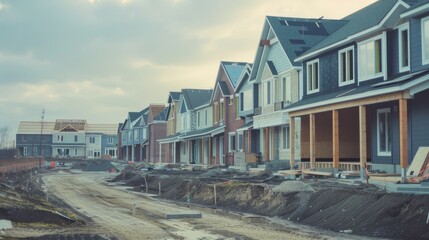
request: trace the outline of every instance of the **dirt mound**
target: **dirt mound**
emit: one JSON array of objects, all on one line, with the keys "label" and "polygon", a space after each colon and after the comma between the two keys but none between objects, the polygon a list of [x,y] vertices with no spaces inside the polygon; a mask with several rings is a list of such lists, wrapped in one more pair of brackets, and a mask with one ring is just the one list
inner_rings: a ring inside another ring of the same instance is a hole
[{"label": "dirt mound", "polygon": [[[158,193],[160,182],[162,191],[161,197],[172,200],[202,204],[214,207],[214,185],[216,185],[216,207],[243,212],[252,213],[273,217],[278,217],[339,232],[349,232],[360,235],[398,239],[429,239],[429,228],[426,221],[429,210],[429,196],[386,193],[364,185],[355,185],[337,184],[333,182],[315,181],[300,182],[296,181],[286,181],[276,186],[263,183],[255,183],[233,180],[222,180],[214,173],[224,174],[215,170],[203,175],[191,176],[172,175],[174,176],[150,174],[146,176],[149,192]],[[130,180],[132,184],[138,185],[145,184],[141,176],[134,175]]]},{"label": "dirt mound", "polygon": [[27,240],[113,240],[117,238],[115,238],[106,236],[90,234],[73,234],[71,235],[45,235],[40,237],[36,237],[24,238]]}]

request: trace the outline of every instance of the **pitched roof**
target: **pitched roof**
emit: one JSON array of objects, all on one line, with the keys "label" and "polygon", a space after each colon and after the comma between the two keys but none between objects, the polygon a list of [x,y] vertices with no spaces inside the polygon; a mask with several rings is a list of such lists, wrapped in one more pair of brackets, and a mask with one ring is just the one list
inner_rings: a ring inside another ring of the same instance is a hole
[{"label": "pitched roof", "polygon": [[233,87],[236,88],[239,78],[241,74],[247,63],[245,62],[233,62],[221,61],[221,64],[224,69],[225,69],[225,73],[226,73]]},{"label": "pitched roof", "polygon": [[182,92],[170,92],[169,94],[169,98],[170,98],[174,101],[178,101],[180,97],[181,93]]},{"label": "pitched roof", "polygon": [[86,127],[86,120],[67,119],[57,119],[55,123],[54,130],[59,131],[68,128],[78,131],[84,131]]},{"label": "pitched roof", "polygon": [[224,96],[230,96],[231,94],[229,90],[226,82],[224,81],[219,81],[218,84],[221,91]]},{"label": "pitched roof", "polygon": [[209,103],[210,101],[213,90],[193,89],[182,89],[182,94],[188,108],[188,110],[192,110],[198,107]]},{"label": "pitched roof", "polygon": [[[341,41],[345,40],[351,36],[376,26],[382,22],[396,4],[402,1],[394,0],[379,0],[339,20],[343,25],[336,31],[330,34],[324,39],[306,51],[304,55],[317,51]],[[404,0],[403,2],[409,5],[415,5],[417,1],[415,0]],[[417,3],[420,4],[421,2]]]},{"label": "pitched roof", "polygon": [[[42,129],[42,123],[39,121],[21,121],[19,124],[18,131],[17,129],[17,134],[40,134]],[[55,122],[44,122],[43,125],[43,134],[52,134],[54,129]]]},{"label": "pitched roof", "polygon": [[117,134],[117,124],[87,124],[87,127],[86,132],[89,133],[99,133],[112,135]]},{"label": "pitched roof", "polygon": [[129,112],[129,116],[130,122],[133,122],[138,119],[141,115],[141,113],[139,112]]},{"label": "pitched roof", "polygon": [[168,107],[164,107],[163,111],[162,111],[157,115],[154,117],[155,122],[156,121],[166,121],[167,119],[167,115]]},{"label": "pitched roof", "polygon": [[267,61],[267,64],[270,70],[273,75],[278,75],[278,73],[275,67],[273,62],[271,61]]},{"label": "pitched roof", "polygon": [[300,18],[283,17],[267,16],[266,19],[273,30],[282,47],[290,60],[292,65],[299,66],[300,64],[293,61],[296,57],[302,54],[332,33],[345,24],[345,21],[337,20],[322,19]]}]

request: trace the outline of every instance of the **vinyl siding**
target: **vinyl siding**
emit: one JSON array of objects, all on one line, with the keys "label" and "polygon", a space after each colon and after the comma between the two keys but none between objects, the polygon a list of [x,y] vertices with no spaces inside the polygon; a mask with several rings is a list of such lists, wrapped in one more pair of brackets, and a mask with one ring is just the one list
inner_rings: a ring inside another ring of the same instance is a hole
[{"label": "vinyl siding", "polygon": [[279,42],[277,42],[272,45],[271,45],[267,60],[273,62],[276,69],[278,73],[280,73],[288,70],[293,67],[288,60],[287,56],[281,46]]}]

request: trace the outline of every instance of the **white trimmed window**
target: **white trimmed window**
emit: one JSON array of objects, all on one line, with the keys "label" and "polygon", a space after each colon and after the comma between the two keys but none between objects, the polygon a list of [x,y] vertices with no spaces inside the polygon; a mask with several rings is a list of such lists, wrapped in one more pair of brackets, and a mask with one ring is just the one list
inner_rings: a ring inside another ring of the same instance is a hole
[{"label": "white trimmed window", "polygon": [[228,142],[229,148],[228,147],[229,151],[230,152],[236,151],[235,150],[235,143],[236,137],[234,132],[230,133],[229,134],[229,144]]},{"label": "white trimmed window", "polygon": [[391,113],[390,108],[385,108],[387,109],[381,109],[377,110],[377,146],[378,156],[391,156],[391,147],[392,143],[391,128]]},{"label": "white trimmed window", "polygon": [[243,132],[238,132],[237,135],[237,150],[239,151],[243,150]]},{"label": "white trimmed window", "polygon": [[114,138],[110,137],[108,139],[108,144],[113,144],[113,139]]},{"label": "white trimmed window", "polygon": [[74,156],[77,156],[78,154],[78,149],[76,147],[74,150]]},{"label": "white trimmed window", "polygon": [[285,150],[289,150],[290,148],[290,126],[289,124],[283,127],[282,128],[282,149]]},{"label": "white trimmed window", "polygon": [[89,137],[89,143],[95,143],[95,137]]},{"label": "white trimmed window", "polygon": [[263,106],[267,106],[272,104],[272,91],[271,82],[269,79],[268,81],[264,81],[262,84],[263,96]]},{"label": "white trimmed window", "polygon": [[386,46],[385,33],[380,35],[359,43],[358,44],[358,67],[359,81],[363,81],[368,80],[379,77],[385,76],[386,64]]},{"label": "white trimmed window", "polygon": [[317,60],[310,61],[306,64],[307,74],[307,93],[309,94],[317,92],[319,92],[319,67],[319,59],[315,59]]},{"label": "white trimmed window", "polygon": [[422,64],[429,64],[429,17],[424,17],[426,18],[422,18],[421,22],[422,42]]},{"label": "white trimmed window", "polygon": [[400,72],[409,71],[410,69],[410,65],[409,61],[410,57],[410,53],[409,34],[409,24],[407,23],[398,28],[398,39],[399,47],[398,45],[399,55],[399,70]]},{"label": "white trimmed window", "polygon": [[338,56],[338,64],[339,64],[338,68],[339,72],[338,71],[339,77],[339,86],[342,86],[354,83],[354,47],[352,46],[350,47],[349,47],[339,51]]},{"label": "white trimmed window", "polygon": [[26,156],[28,155],[28,149],[29,148],[25,147],[23,149],[23,155]]}]

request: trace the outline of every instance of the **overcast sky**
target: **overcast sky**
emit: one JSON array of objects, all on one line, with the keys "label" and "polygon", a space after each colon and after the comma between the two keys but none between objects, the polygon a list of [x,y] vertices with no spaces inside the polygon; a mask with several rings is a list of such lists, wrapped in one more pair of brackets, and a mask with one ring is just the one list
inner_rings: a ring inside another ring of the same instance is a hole
[{"label": "overcast sky", "polygon": [[123,121],[129,111],[139,111],[151,103],[166,103],[169,91],[179,91],[183,88],[213,88],[220,60],[253,62],[265,15],[277,16],[339,19],[375,1],[373,0],[217,0],[20,0],[0,0],[0,127],[7,126],[11,127],[11,135],[15,135],[19,121],[40,121],[42,109],[46,110],[45,121],[52,121],[63,118],[84,119],[92,123],[118,123]]}]

